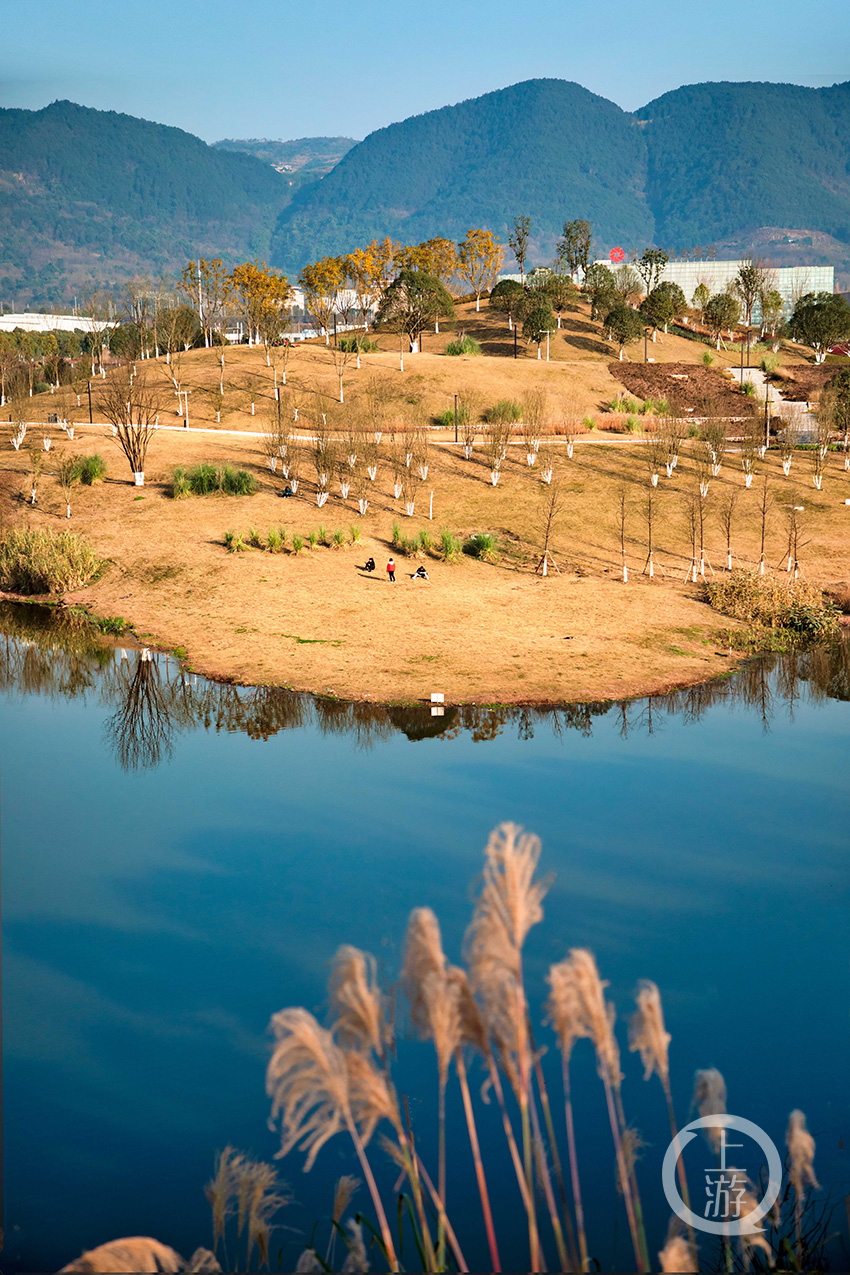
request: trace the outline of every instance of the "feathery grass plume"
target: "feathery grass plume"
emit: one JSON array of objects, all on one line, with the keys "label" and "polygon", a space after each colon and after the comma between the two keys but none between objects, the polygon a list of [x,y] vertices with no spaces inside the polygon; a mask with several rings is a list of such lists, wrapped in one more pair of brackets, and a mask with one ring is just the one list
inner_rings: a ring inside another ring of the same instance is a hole
[{"label": "feathery grass plume", "polygon": [[[399,1129],[399,1122],[383,1080],[365,1056],[353,1051],[344,1052],[308,1011],[292,1007],[274,1014],[270,1024],[277,1042],[267,1068],[266,1089],[272,1100],[271,1128],[280,1116],[281,1149],[277,1156],[283,1156],[296,1146],[307,1154],[304,1171],[310,1170],[321,1147],[339,1130],[347,1128],[353,1142],[375,1207],[390,1268],[397,1271],[398,1263],[383,1205],[364,1148],[379,1119],[386,1114]],[[362,1121],[363,1134],[357,1130]]]},{"label": "feathery grass plume", "polygon": [[303,1250],[298,1259],[295,1268],[295,1272],[317,1272],[325,1269],[316,1251],[312,1247]]},{"label": "feathery grass plume", "polygon": [[[678,1131],[669,1078],[669,1045],[672,1038],[665,1028],[663,1009],[659,990],[656,984],[649,980],[640,980],[636,997],[637,1009],[629,1024],[629,1046],[631,1051],[638,1051],[645,1069],[645,1079],[649,1080],[654,1071],[658,1075],[664,1091],[672,1137],[677,1138]],[[677,1169],[683,1202],[690,1209],[690,1202],[684,1161],[681,1155],[677,1158]],[[689,1223],[688,1232],[691,1247],[696,1248],[696,1237],[693,1228]]]},{"label": "feathery grass plume", "polygon": [[[437,1057],[439,1085],[438,1098],[438,1191],[445,1206],[446,1199],[446,1121],[445,1098],[450,1062],[461,1041],[461,1025],[457,999],[448,980],[438,920],[429,908],[418,908],[411,913],[406,934],[401,982],[411,1006],[412,1021],[421,1038],[433,1040]],[[441,1221],[438,1239],[438,1262],[442,1258],[445,1240]]]},{"label": "feathery grass plume", "polygon": [[332,1220],[338,1224],[347,1210],[354,1195],[361,1185],[361,1180],[351,1174],[344,1174],[337,1181],[335,1186],[332,1213]]},{"label": "feathery grass plume", "polygon": [[343,945],[337,951],[334,958],[328,986],[331,1009],[335,1018],[335,1029],[341,1044],[347,1047],[366,1050],[373,1049],[379,1057],[383,1057],[385,1046],[390,1040],[382,993],[377,983],[375,958],[350,945]]},{"label": "feathery grass plume", "polygon": [[[726,1085],[722,1074],[715,1068],[697,1070],[695,1074],[695,1084],[691,1107],[697,1108],[701,1117],[725,1114],[727,1096]],[[720,1146],[722,1125],[713,1126],[705,1126],[704,1133],[716,1153]]]},{"label": "feathery grass plume", "polygon": [[62,1272],[102,1272],[108,1274],[126,1272],[177,1272],[185,1269],[185,1263],[178,1253],[169,1247],[150,1237],[129,1237],[110,1242],[85,1252],[73,1262],[62,1268]]},{"label": "feathery grass plume", "polygon": [[332,1225],[325,1260],[326,1267],[331,1269],[334,1258],[338,1225],[349,1206],[354,1195],[361,1185],[361,1180],[352,1175],[344,1174],[337,1181],[335,1186],[332,1211]]},{"label": "feathery grass plume", "polygon": [[[539,1241],[531,1187],[533,1172],[529,1098],[531,1060],[527,1027],[527,1007],[522,974],[522,947],[531,927],[543,919],[542,900],[549,886],[549,880],[533,880],[541,850],[539,838],[509,822],[492,831],[486,848],[482,885],[464,943],[472,990],[480,999],[484,1024],[515,1093],[521,1111],[524,1175],[527,1189],[522,1196],[528,1213],[531,1266],[536,1270],[539,1257]],[[491,1074],[495,1085],[498,1073],[491,1060]],[[511,1126],[503,1113],[506,1135]]]},{"label": "feathery grass plume", "polygon": [[796,1253],[798,1266],[802,1269],[803,1254],[802,1235],[802,1212],[804,1195],[807,1184],[819,1190],[819,1184],[814,1173],[813,1164],[815,1153],[815,1140],[806,1127],[806,1118],[802,1110],[796,1109],[790,1113],[786,1136],[786,1143],[789,1154],[789,1177],[794,1190],[795,1200]]},{"label": "feathery grass plume", "polygon": [[212,1210],[214,1251],[217,1251],[218,1243],[224,1236],[227,1219],[233,1211],[233,1203],[237,1193],[238,1176],[245,1158],[229,1145],[216,1155],[214,1176],[204,1189],[206,1198]]},{"label": "feathery grass plume", "polygon": [[344,1051],[344,1058],[348,1076],[351,1115],[360,1133],[364,1145],[368,1143],[378,1123],[387,1118],[400,1138],[404,1135],[397,1107],[386,1080],[368,1056],[354,1049]]},{"label": "feathery grass plume", "polygon": [[609,984],[601,979],[593,954],[588,949],[571,949],[569,955],[573,965],[573,974],[583,1027],[582,1035],[589,1035],[593,1042],[601,1075],[605,1073],[613,1086],[618,1087],[622,1079],[619,1048],[613,1029],[616,1013],[613,1004],[605,1001],[604,990]]},{"label": "feathery grass plume", "polygon": [[405,952],[401,978],[403,988],[411,1006],[412,1023],[422,1039],[433,1039],[437,1056],[441,1088],[445,1087],[451,1058],[461,1041],[461,1025],[457,994],[457,984],[450,984],[447,973],[447,963],[442,948],[439,924],[434,913],[429,908],[419,908],[411,912],[405,942]]},{"label": "feathery grass plume", "polygon": [[460,1025],[461,1043],[469,1045],[477,1049],[486,1057],[490,1052],[486,1031],[479,1007],[472,993],[466,971],[459,966],[449,966],[447,972],[448,983],[457,1005]]},{"label": "feathery grass plume", "polygon": [[565,1104],[565,1114],[571,1182],[582,1271],[589,1269],[588,1253],[576,1147],[574,1118],[569,1070],[572,1049],[576,1040],[590,1034],[585,1018],[575,975],[575,965],[569,957],[551,966],[547,978],[551,990],[548,1002],[549,1019],[557,1035],[562,1057],[562,1074]]},{"label": "feathery grass plume", "polygon": [[322,1027],[307,1010],[292,1008],[275,1013],[270,1024],[277,1042],[267,1068],[266,1091],[272,1102],[271,1123],[273,1127],[280,1116],[281,1149],[278,1155],[283,1156],[297,1146],[308,1153],[304,1169],[309,1172],[321,1147],[352,1120],[346,1055],[335,1042],[331,1033]]},{"label": "feathery grass plume", "polygon": [[661,1272],[669,1272],[675,1275],[687,1275],[700,1271],[695,1247],[681,1233],[681,1225],[677,1217],[671,1219],[666,1241],[664,1247],[658,1254]]},{"label": "feathery grass plume", "polygon": [[604,991],[609,984],[601,979],[593,954],[588,949],[571,949],[560,973],[556,975],[555,987],[561,981],[561,994],[575,999],[565,1000],[559,1011],[575,1013],[576,999],[579,1013],[572,1021],[573,1038],[589,1036],[594,1044],[599,1073],[604,1085],[622,1192],[628,1218],[638,1270],[647,1270],[649,1265],[636,1180],[632,1172],[633,1164],[627,1155],[624,1145],[627,1130],[620,1097],[621,1072],[619,1047],[613,1029],[616,1013],[614,1005],[605,1001]]},{"label": "feathery grass plume", "polygon": [[238,1204],[238,1233],[240,1237],[247,1223],[247,1242],[246,1263],[249,1267],[251,1256],[255,1243],[258,1249],[260,1264],[268,1264],[268,1252],[272,1217],[289,1201],[287,1195],[278,1190],[279,1183],[273,1166],[261,1161],[256,1161],[244,1156],[236,1169]]},{"label": "feathery grass plume", "polygon": [[347,1224],[349,1234],[348,1241],[348,1253],[342,1268],[343,1272],[370,1272],[370,1267],[367,1253],[363,1237],[362,1226],[358,1221],[351,1219]]},{"label": "feathery grass plume", "polygon": [[669,1045],[672,1037],[665,1029],[663,1011],[659,989],[653,981],[640,980],[637,997],[637,1010],[629,1025],[629,1050],[639,1052],[645,1071],[645,1079],[649,1079],[654,1071],[665,1085],[669,1077]]}]

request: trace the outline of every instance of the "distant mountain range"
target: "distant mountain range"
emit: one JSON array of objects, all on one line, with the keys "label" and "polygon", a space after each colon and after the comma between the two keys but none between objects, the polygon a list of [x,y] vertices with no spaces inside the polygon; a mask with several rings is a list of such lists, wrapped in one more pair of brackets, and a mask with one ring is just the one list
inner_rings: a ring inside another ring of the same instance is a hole
[{"label": "distant mountain range", "polygon": [[592,220],[599,251],[621,244],[629,252],[653,243],[672,251],[716,244],[719,256],[754,249],[782,264],[832,262],[842,280],[850,280],[850,82],[823,89],[760,83],[694,85],[676,89],[632,114],[573,83],[550,79],[528,81],[379,129],[357,144],[348,138],[307,138],[294,141],[228,140],[209,146],[186,131],[59,101],[40,111],[0,110],[0,302],[8,307],[64,301],[91,281],[116,284],[133,275],[173,271],[195,254],[219,255],[228,263],[262,255],[292,275],[318,255],[341,252],[385,234],[409,243],[439,234],[459,239],[471,226],[486,225],[505,241],[514,215],[532,217],[532,262],[548,261],[563,220],[583,216]]}]

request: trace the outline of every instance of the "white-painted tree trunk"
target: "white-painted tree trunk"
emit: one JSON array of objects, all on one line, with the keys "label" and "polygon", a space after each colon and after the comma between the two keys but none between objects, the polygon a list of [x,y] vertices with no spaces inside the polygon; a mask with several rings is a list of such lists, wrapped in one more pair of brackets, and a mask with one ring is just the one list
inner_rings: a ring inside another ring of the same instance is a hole
[{"label": "white-painted tree trunk", "polygon": [[328,498],[328,492],[325,490],[319,490],[316,494],[316,503],[319,508],[323,507]]},{"label": "white-painted tree trunk", "polygon": [[417,471],[420,477],[423,481],[427,480],[429,466],[426,464],[419,464],[417,467]]},{"label": "white-painted tree trunk", "polygon": [[296,495],[298,490],[299,480],[297,477],[292,477],[289,481],[293,494]]},{"label": "white-painted tree trunk", "polygon": [[546,466],[541,472],[541,480],[548,484],[551,484],[553,473],[551,466]]},{"label": "white-painted tree trunk", "polygon": [[412,452],[406,452],[405,457],[405,464],[407,468],[409,468],[412,460]]},{"label": "white-painted tree trunk", "polygon": [[405,503],[405,514],[410,517],[414,515],[415,501],[409,501]]},{"label": "white-painted tree trunk", "polygon": [[472,459],[473,451],[473,446],[469,444],[463,444],[463,450],[465,459],[468,461]]},{"label": "white-painted tree trunk", "polygon": [[650,552],[647,565],[647,573],[650,579],[654,578],[654,563],[653,556],[652,552]]},{"label": "white-painted tree trunk", "polygon": [[818,491],[822,490],[822,484],[823,480],[821,475],[814,474],[813,477],[813,483],[815,487]]},{"label": "white-painted tree trunk", "polygon": [[791,458],[789,457],[782,460],[782,467],[783,473],[786,477],[789,474],[791,465]]},{"label": "white-painted tree trunk", "polygon": [[366,511],[368,510],[369,504],[368,499],[364,498],[359,498],[358,501],[359,511],[361,515],[365,515]]},{"label": "white-painted tree trunk", "polygon": [[751,488],[753,476],[752,472],[745,472],[745,486],[748,490]]},{"label": "white-painted tree trunk", "polygon": [[727,571],[732,572],[732,558],[731,549],[727,548],[726,563],[726,567]]},{"label": "white-painted tree trunk", "polygon": [[134,484],[139,487],[144,486],[144,471],[138,471],[134,473]]},{"label": "white-painted tree trunk", "polygon": [[255,404],[253,400],[251,403],[251,412],[252,418],[255,414]]},{"label": "white-painted tree trunk", "polygon": [[376,430],[373,435],[376,445],[380,445],[382,437],[382,430]]},{"label": "white-painted tree trunk", "polygon": [[[374,482],[376,477],[377,469],[377,465],[371,465],[367,467],[367,473],[370,480]],[[427,466],[426,469],[426,474],[422,477],[427,476]],[[420,471],[421,473],[421,466]]]},{"label": "white-painted tree trunk", "polygon": [[393,489],[394,493],[394,497],[397,501],[401,497],[403,489],[403,484],[400,482],[394,482]]},{"label": "white-painted tree trunk", "polygon": [[568,458],[572,459],[574,450],[574,444],[572,440],[568,440],[566,447],[567,454]]},{"label": "white-painted tree trunk", "polygon": [[668,478],[672,478],[673,472],[674,467],[671,461],[667,461],[665,466],[666,470],[666,474]]},{"label": "white-painted tree trunk", "polygon": [[623,582],[626,583],[628,582],[628,569],[626,564],[624,563],[622,568],[623,576]]},{"label": "white-painted tree trunk", "polygon": [[652,473],[650,481],[653,487],[657,487],[658,483],[658,473]]},{"label": "white-painted tree trunk", "polygon": [[703,498],[707,497],[709,489],[709,482],[702,480],[704,481],[700,481],[699,486],[700,493]]},{"label": "white-painted tree trunk", "polygon": [[66,508],[66,518],[69,519],[71,518],[71,507],[70,503],[67,503]]},{"label": "white-painted tree trunk", "polygon": [[347,478],[340,478],[340,490],[342,499],[347,500],[350,489],[350,480]]},{"label": "white-painted tree trunk", "polygon": [[491,482],[494,487],[498,484],[501,475],[499,469],[495,469],[490,471]]},{"label": "white-painted tree trunk", "polygon": [[529,467],[533,467],[536,464],[537,454],[533,450],[526,453],[526,457],[527,463]]},{"label": "white-painted tree trunk", "polygon": [[273,474],[276,473],[278,462],[278,457],[272,456],[267,458],[267,466]]}]

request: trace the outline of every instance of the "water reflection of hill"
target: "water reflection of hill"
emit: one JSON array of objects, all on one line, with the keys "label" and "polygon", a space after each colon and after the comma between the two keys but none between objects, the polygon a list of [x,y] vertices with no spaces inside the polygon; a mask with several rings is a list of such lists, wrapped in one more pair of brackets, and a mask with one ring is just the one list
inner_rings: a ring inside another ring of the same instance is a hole
[{"label": "water reflection of hill", "polygon": [[155,766],[169,758],[177,734],[194,729],[237,732],[265,740],[283,730],[314,727],[324,734],[344,735],[363,748],[402,732],[411,741],[467,735],[474,741],[487,741],[509,730],[522,740],[532,738],[536,729],[591,735],[594,718],[616,712],[622,734],[653,732],[669,713],[695,722],[716,705],[736,706],[758,714],[767,729],[777,713],[792,713],[798,703],[850,699],[850,642],[753,661],[732,676],[640,700],[548,706],[447,706],[443,716],[433,716],[428,705],[386,706],[314,697],[272,687],[242,687],[208,681],[187,672],[171,658],[108,647],[83,618],[39,608],[0,604],[0,690],[15,694],[88,699],[108,710],[104,733],[120,765],[129,770]]}]

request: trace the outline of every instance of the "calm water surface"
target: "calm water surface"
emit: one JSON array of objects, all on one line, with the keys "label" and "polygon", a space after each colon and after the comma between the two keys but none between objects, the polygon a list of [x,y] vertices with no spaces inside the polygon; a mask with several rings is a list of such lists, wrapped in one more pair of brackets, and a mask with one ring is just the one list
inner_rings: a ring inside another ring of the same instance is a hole
[{"label": "calm water surface", "polygon": [[[0,722],[7,1270],[53,1270],[82,1250],[120,1235],[153,1234],[186,1254],[212,1240],[204,1190],[216,1150],[228,1143],[270,1159],[276,1148],[263,1087],[270,1014],[289,1004],[323,1012],[327,968],[337,946],[346,941],[376,953],[387,984],[397,977],[406,915],[417,904],[436,909],[450,956],[457,960],[483,845],[497,822],[514,819],[543,837],[542,867],[557,876],[528,947],[528,985],[535,1010],[543,1006],[546,968],[573,946],[591,946],[625,1023],[638,977],[655,979],[665,1001],[676,1107],[684,1119],[696,1067],[718,1066],[727,1078],[730,1110],[754,1120],[781,1143],[789,1110],[801,1106],[817,1139],[818,1177],[836,1193],[847,1190],[848,1046],[848,740],[850,736],[849,648],[758,664],[719,684],[626,706],[578,706],[554,712],[374,710],[268,691],[221,687],[181,673],[172,663],[101,649],[78,628],[44,627],[6,607],[0,621]],[[592,1250],[607,1269],[629,1269],[628,1236],[620,1222],[603,1098],[588,1047],[575,1052],[578,1137]],[[293,1200],[271,1247],[290,1270],[316,1219],[328,1214],[334,1178],[355,1168],[347,1143],[338,1136],[306,1176],[296,1156],[281,1163]],[[652,1253],[662,1244],[669,1212],[660,1190],[660,1163],[669,1138],[658,1082],[644,1083],[637,1057],[625,1054],[624,1102],[646,1143],[640,1173]],[[504,1269],[520,1269],[526,1259],[516,1191],[492,1106],[480,1110],[495,1216],[502,1219]],[[472,1270],[487,1262],[457,1093],[451,1090],[449,1198]],[[435,1073],[431,1050],[406,1039],[402,1028],[397,1069],[426,1158],[433,1152]],[[376,1145],[373,1162],[388,1193],[395,1177]],[[557,1063],[552,1050],[544,1061],[557,1094]]]}]

